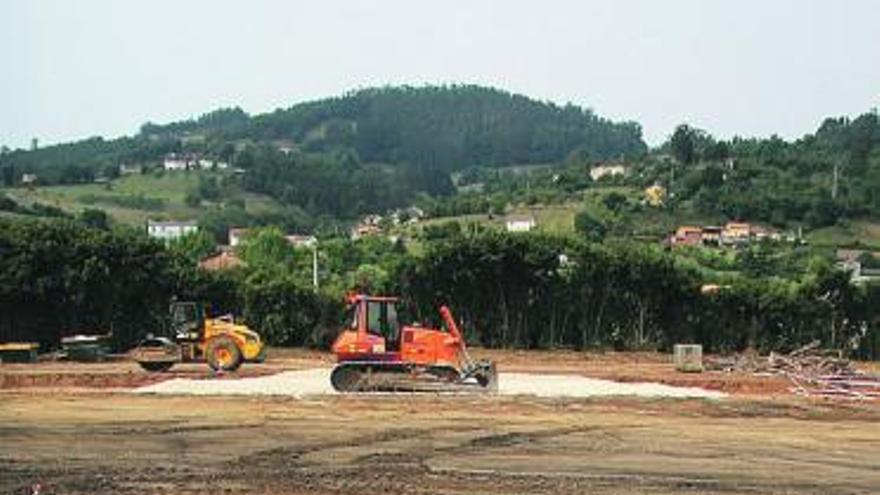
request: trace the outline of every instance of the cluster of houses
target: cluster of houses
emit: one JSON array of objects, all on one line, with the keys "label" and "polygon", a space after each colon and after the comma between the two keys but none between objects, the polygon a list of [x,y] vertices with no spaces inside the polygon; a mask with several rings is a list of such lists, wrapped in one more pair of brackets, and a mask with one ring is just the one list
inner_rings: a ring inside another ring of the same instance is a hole
[{"label": "cluster of houses", "polygon": [[383,224],[394,225],[413,225],[425,218],[426,214],[421,208],[413,206],[396,210],[384,217],[378,214],[372,214],[364,216],[350,231],[350,236],[353,241],[367,236],[383,234]]},{"label": "cluster of houses", "polygon": [[[200,261],[199,266],[209,270],[220,270],[241,266],[244,262],[235,254],[235,248],[241,244],[243,239],[248,235],[249,230],[244,228],[231,228],[228,232],[228,241],[226,245],[220,245],[214,254]],[[147,236],[168,242],[198,231],[197,223],[191,220],[181,221],[159,221],[147,220]],[[284,237],[294,248],[305,248],[312,249],[317,246],[317,238],[311,235],[289,234]]]},{"label": "cluster of houses", "polygon": [[792,235],[784,236],[776,231],[765,227],[744,222],[729,222],[723,226],[681,226],[665,240],[670,246],[708,246],[712,247],[729,246],[733,247],[747,245],[752,242],[765,240],[794,242],[798,239]]},{"label": "cluster of houses", "polygon": [[[405,209],[395,211],[385,217],[377,214],[366,215],[350,230],[350,239],[355,240],[365,237],[384,234],[386,225],[413,225],[424,219],[425,213],[417,207],[410,207]],[[505,230],[512,233],[529,232],[537,227],[536,219],[530,215],[511,215],[505,218]]]},{"label": "cluster of houses", "polygon": [[192,153],[170,153],[164,157],[163,163],[163,167],[166,171],[197,170],[224,169],[228,168],[228,163],[203,157],[198,154]]},{"label": "cluster of houses", "polygon": [[880,253],[869,251],[850,249],[838,249],[836,252],[837,263],[838,267],[850,273],[851,281],[856,284],[871,282],[875,282],[880,279],[880,269],[868,266],[864,266],[861,260],[866,254],[875,260],[874,267],[880,260]]}]

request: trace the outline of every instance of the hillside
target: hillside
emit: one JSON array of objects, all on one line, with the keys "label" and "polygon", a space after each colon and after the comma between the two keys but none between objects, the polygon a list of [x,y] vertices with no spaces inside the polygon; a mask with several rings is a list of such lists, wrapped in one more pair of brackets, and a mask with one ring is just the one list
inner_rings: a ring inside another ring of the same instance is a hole
[{"label": "hillside", "polygon": [[362,162],[391,164],[411,168],[455,170],[473,166],[500,166],[561,160],[570,154],[596,159],[643,153],[646,149],[638,123],[613,123],[573,104],[562,107],[493,89],[474,86],[428,86],[424,87],[393,87],[361,90],[340,97],[302,103],[270,113],[251,117],[239,109],[221,109],[190,120],[162,125],[148,123],[134,136],[108,140],[99,137],[32,150],[16,150],[3,156],[4,179],[11,180],[24,173],[37,173],[44,183],[68,183],[91,180],[122,163],[156,163],[169,152],[195,152],[226,160],[247,144],[265,144],[306,153],[323,153],[341,149],[350,150]]},{"label": "hillside", "polygon": [[[0,190],[0,195],[12,201],[21,208],[29,209],[38,214],[41,208],[48,208],[76,216],[89,209],[99,209],[105,211],[115,222],[141,226],[149,219],[202,219],[204,225],[210,228],[212,218],[215,222],[225,219],[223,223],[239,222],[243,225],[252,223],[256,217],[282,224],[286,209],[267,196],[247,192],[228,182],[224,173],[202,171],[195,172],[157,173],[127,176],[103,183],[64,185],[31,188],[8,188]],[[215,193],[197,202],[188,198],[198,191],[214,187]],[[222,238],[224,229],[217,228],[218,237]]]},{"label": "hillside", "polygon": [[[521,212],[523,205],[566,205],[548,222],[564,230],[579,209],[601,218],[615,235],[662,236],[681,222],[722,222],[738,218],[791,231],[820,231],[816,242],[856,244],[865,232],[843,231],[846,222],[880,223],[880,120],[875,110],[855,118],[829,118],[804,138],[788,142],[777,137],[721,140],[688,125],[680,125],[660,147],[648,151],[637,123],[615,123],[573,105],[561,106],[494,89],[472,86],[367,88],[338,97],[302,103],[253,117],[238,109],[221,109],[193,119],[163,125],[145,124],[137,135],[110,140],[95,138],[28,151],[20,149],[0,155],[0,177],[6,186],[20,186],[24,174],[37,174],[37,186],[76,186],[85,192],[74,202],[107,209],[126,222],[160,212],[172,216],[214,215],[220,224],[281,223],[307,229],[416,204],[436,218]],[[231,165],[218,186],[206,181],[182,187],[175,201],[150,200],[175,184],[156,183],[146,197],[114,197],[129,193],[123,189],[111,195],[93,182],[99,178],[115,187],[120,164],[139,165],[149,177],[161,173],[163,159],[173,153]],[[643,207],[641,191],[656,184],[668,192],[662,212]],[[627,172],[612,179],[593,180],[589,169],[598,162],[611,162]],[[245,193],[272,203],[275,210],[248,212],[239,197]],[[71,209],[61,188],[39,203]],[[625,187],[626,194],[610,194],[606,187]],[[22,192],[13,190],[8,195],[18,202]],[[611,207],[597,209],[599,202]]]}]

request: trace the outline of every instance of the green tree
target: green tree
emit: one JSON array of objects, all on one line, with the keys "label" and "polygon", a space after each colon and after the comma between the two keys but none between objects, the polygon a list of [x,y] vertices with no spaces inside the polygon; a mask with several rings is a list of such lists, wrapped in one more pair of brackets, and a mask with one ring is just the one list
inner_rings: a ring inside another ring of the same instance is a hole
[{"label": "green tree", "polygon": [[692,164],[696,159],[696,131],[686,124],[680,124],[675,130],[670,140],[670,144],[673,155],[680,162],[684,164]]},{"label": "green tree", "polygon": [[574,222],[575,230],[582,235],[591,240],[600,240],[604,238],[607,232],[608,228],[606,224],[596,216],[587,210],[583,210],[575,215]]},{"label": "green tree", "polygon": [[107,213],[103,210],[88,208],[80,212],[77,218],[79,222],[89,227],[98,229],[107,230],[110,226],[110,221]]},{"label": "green tree", "polygon": [[216,251],[216,242],[211,234],[203,230],[200,230],[187,234],[170,242],[168,247],[172,254],[178,258],[187,260],[191,265],[195,266],[198,262],[212,254]]}]

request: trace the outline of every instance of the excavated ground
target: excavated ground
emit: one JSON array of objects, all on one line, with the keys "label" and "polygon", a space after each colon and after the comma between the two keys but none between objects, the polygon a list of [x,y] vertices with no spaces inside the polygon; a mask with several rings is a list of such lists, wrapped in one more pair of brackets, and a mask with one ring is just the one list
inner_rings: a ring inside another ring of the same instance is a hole
[{"label": "excavated ground", "polygon": [[[581,353],[569,351],[502,351],[476,350],[474,354],[477,359],[490,359],[497,362],[502,373],[517,373],[569,375],[631,383],[649,382],[680,387],[695,387],[737,395],[773,396],[787,394],[790,385],[785,379],[738,373],[710,373],[690,374],[675,372],[670,356],[653,353]],[[332,366],[333,358],[326,353],[296,349],[272,349],[266,363],[246,364],[236,373],[217,377],[203,364],[195,363],[176,365],[171,372],[158,374],[145,373],[133,362],[122,360],[95,364],[52,362],[41,362],[37,364],[0,364],[0,389],[36,389],[53,390],[135,388],[178,378],[221,380],[233,380],[244,377],[266,376],[292,370],[299,370]]]},{"label": "excavated ground", "polygon": [[27,493],[28,487],[40,484],[43,494],[149,494],[153,493],[324,494],[404,493],[408,494],[631,493],[637,494],[826,493],[870,494],[880,485],[880,412],[862,405],[789,402],[722,401],[651,399],[555,400],[519,397],[333,396],[311,399],[151,396],[112,393],[34,394],[12,392],[4,394],[0,415],[0,493]]},{"label": "excavated ground", "polygon": [[131,393],[135,387],[173,383],[175,378],[235,388],[243,375],[259,380],[329,366],[328,355],[304,351],[275,351],[267,363],[243,367],[239,374],[215,377],[198,364],[179,366],[171,373],[150,376],[125,361],[101,364],[47,363],[0,366],[0,493],[60,493],[167,494],[224,493],[249,494],[331,494],[398,493],[415,494],[628,493],[639,494],[824,493],[874,494],[880,482],[880,407],[875,403],[803,399],[789,394],[787,382],[778,378],[719,373],[681,374],[674,371],[667,356],[652,354],[582,354],[571,352],[477,352],[498,361],[502,373],[536,377],[542,390],[547,380],[560,375],[627,382],[653,382],[727,392],[727,397],[716,400],[620,396],[595,398],[549,397],[545,394],[482,396],[412,395],[194,396]]}]

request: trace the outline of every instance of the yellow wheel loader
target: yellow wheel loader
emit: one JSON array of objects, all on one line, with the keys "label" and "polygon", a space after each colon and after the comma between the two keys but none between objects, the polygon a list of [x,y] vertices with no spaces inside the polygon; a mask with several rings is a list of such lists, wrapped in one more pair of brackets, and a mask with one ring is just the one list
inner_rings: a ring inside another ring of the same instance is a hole
[{"label": "yellow wheel loader", "polygon": [[207,318],[205,309],[199,304],[192,302],[173,302],[169,311],[170,321],[166,335],[158,335],[148,334],[130,354],[147,371],[156,372],[167,371],[176,363],[185,362],[206,361],[214,371],[234,371],[244,362],[262,362],[265,358],[265,347],[259,334],[244,325],[236,324],[231,315],[214,318]]}]

